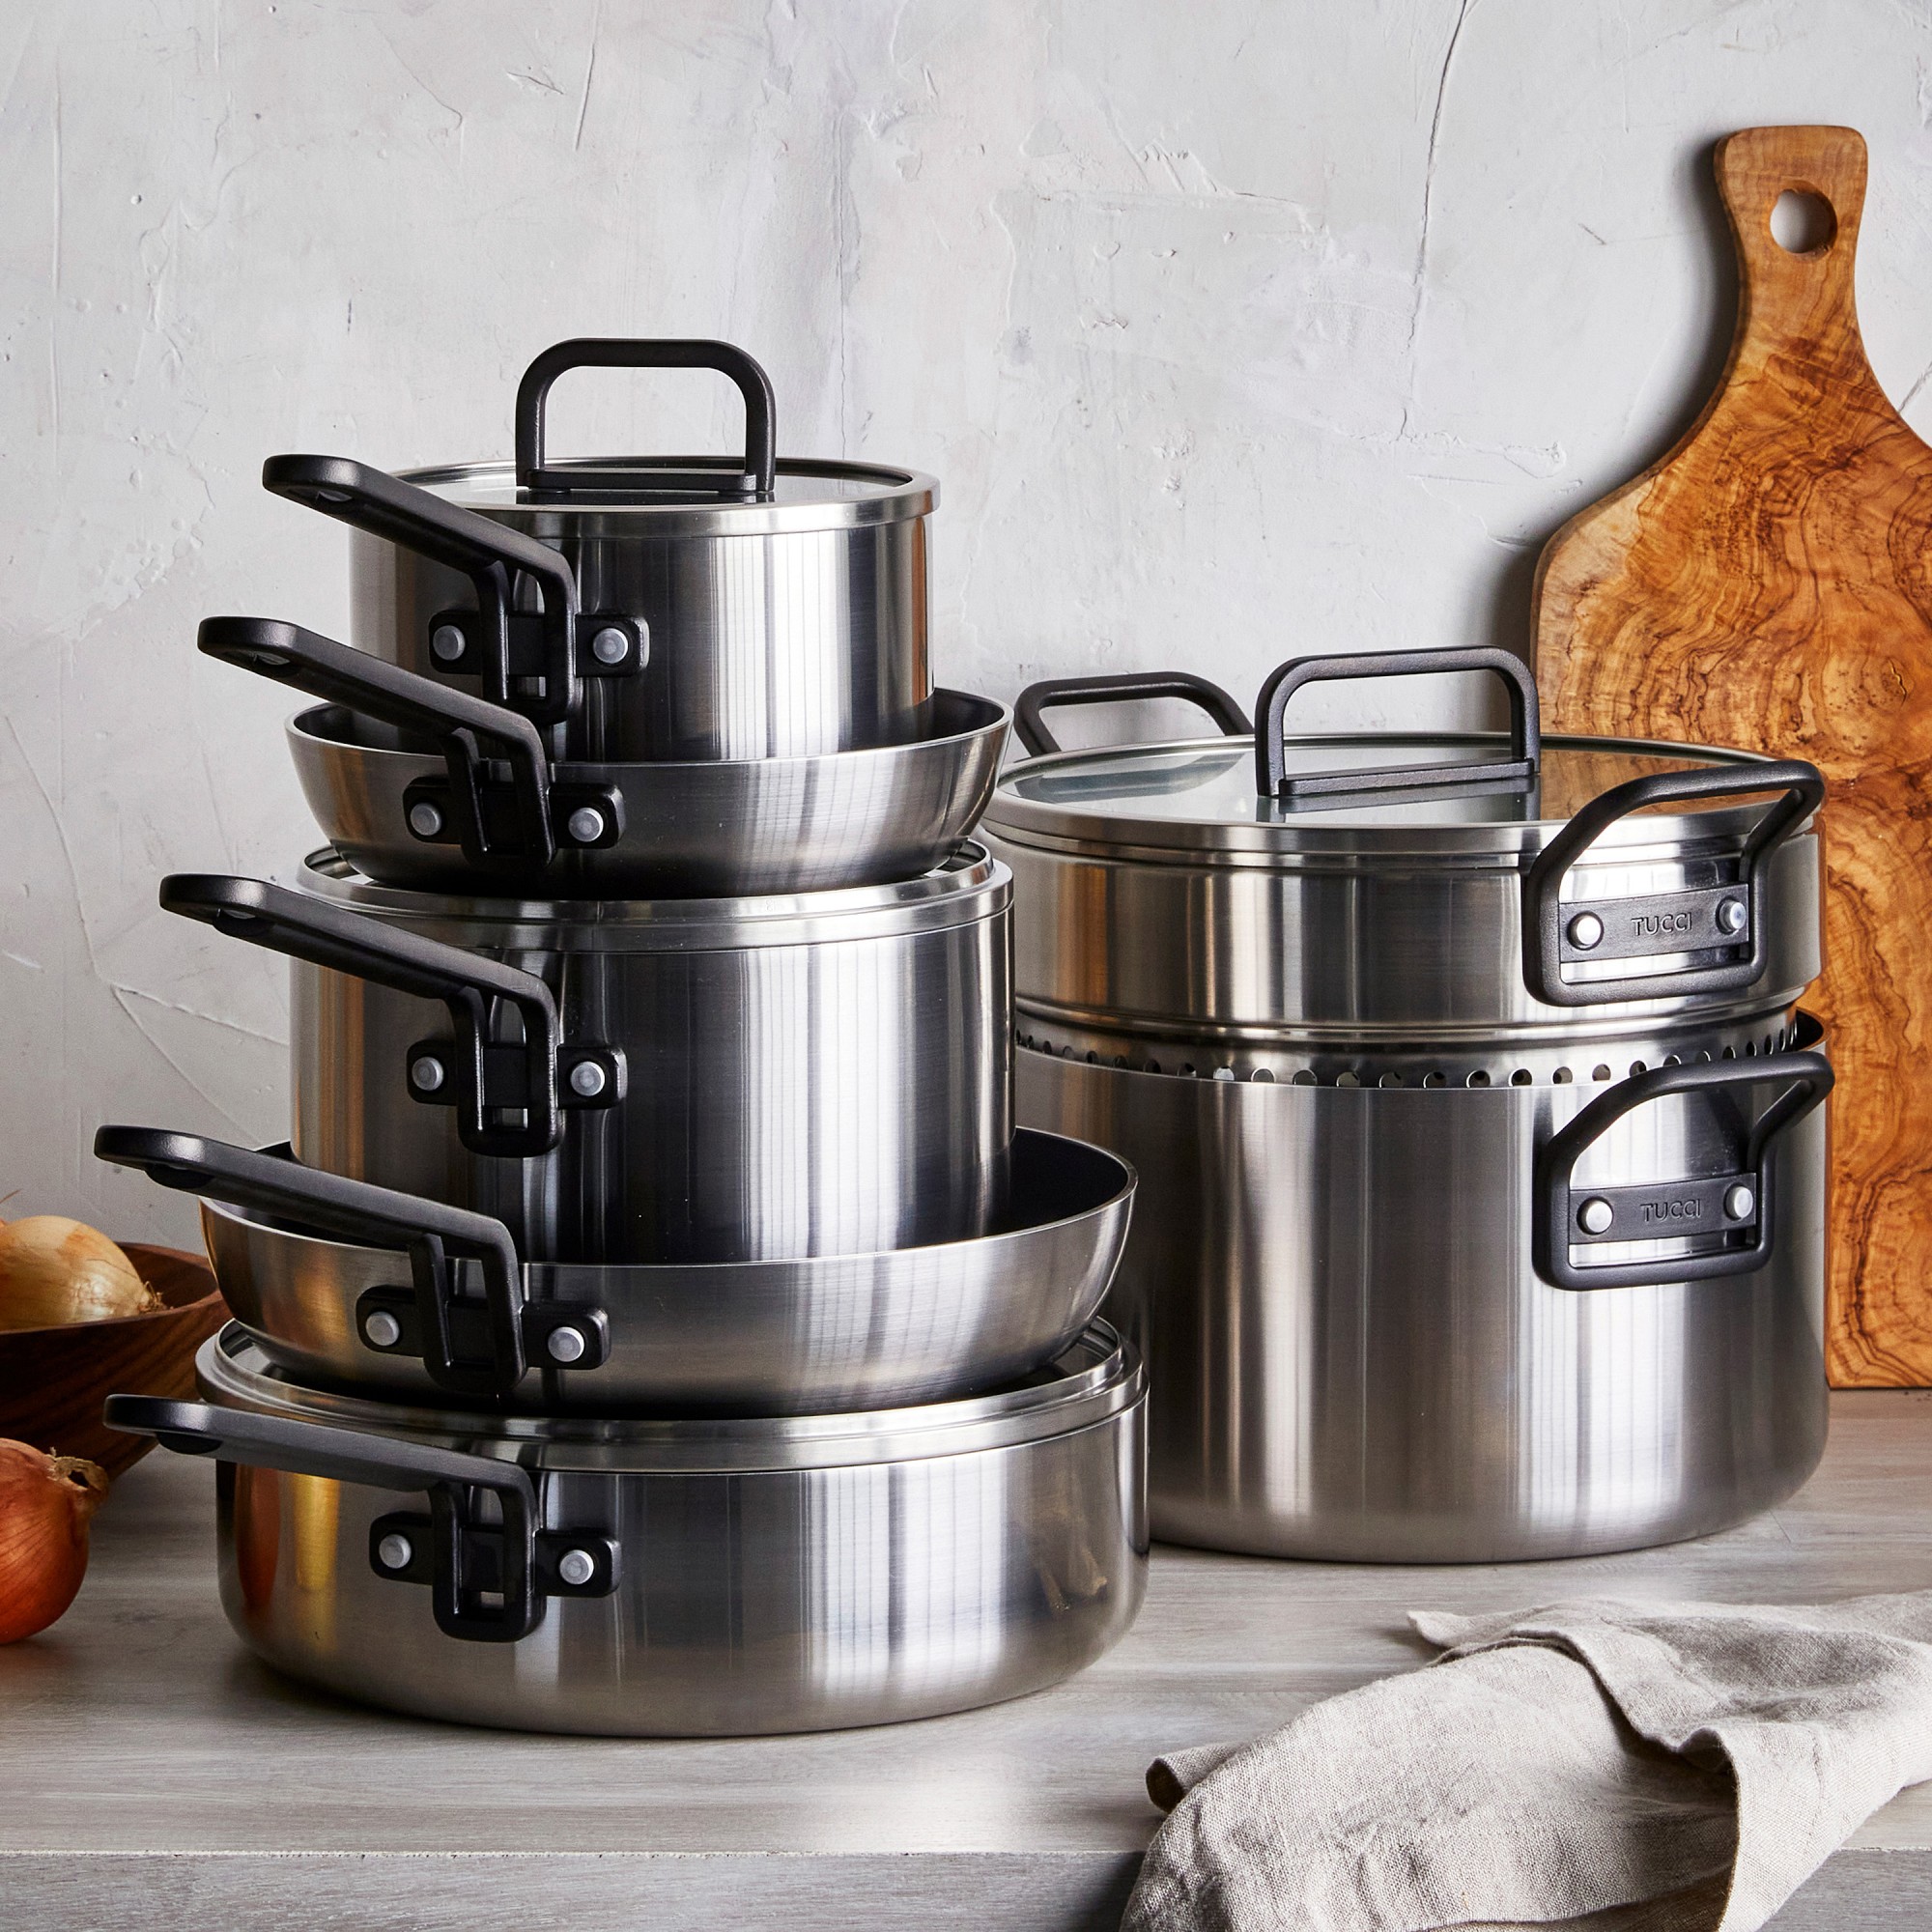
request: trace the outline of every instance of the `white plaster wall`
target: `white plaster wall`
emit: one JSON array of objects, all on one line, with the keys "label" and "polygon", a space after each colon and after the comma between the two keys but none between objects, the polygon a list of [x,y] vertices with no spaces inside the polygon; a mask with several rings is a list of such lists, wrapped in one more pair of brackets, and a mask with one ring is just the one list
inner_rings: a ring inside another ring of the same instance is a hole
[{"label": "white plaster wall", "polygon": [[[750,346],[774,374],[784,451],[903,460],[943,479],[935,571],[936,665],[947,681],[1007,696],[1038,674],[1184,664],[1249,694],[1269,664],[1294,651],[1521,639],[1534,551],[1560,520],[1663,448],[1717,368],[1732,298],[1707,148],[1723,130],[1768,121],[1847,121],[1865,131],[1874,161],[1860,283],[1877,370],[1922,429],[1932,420],[1932,10],[1920,0],[830,0],[795,7],[743,0],[17,0],[0,12],[0,1194],[133,1234],[189,1236],[187,1205],[88,1157],[94,1125],[117,1118],[261,1141],[285,1131],[286,995],[276,964],[156,911],[164,870],[283,867],[315,840],[279,741],[284,697],[193,654],[197,618],[227,610],[288,616],[339,634],[347,607],[341,532],[260,492],[260,460],[280,448],[332,449],[391,467],[505,451],[513,380],[535,349],[569,333],[724,334]],[[579,379],[557,401],[559,444],[663,448],[734,432],[723,384]]]}]

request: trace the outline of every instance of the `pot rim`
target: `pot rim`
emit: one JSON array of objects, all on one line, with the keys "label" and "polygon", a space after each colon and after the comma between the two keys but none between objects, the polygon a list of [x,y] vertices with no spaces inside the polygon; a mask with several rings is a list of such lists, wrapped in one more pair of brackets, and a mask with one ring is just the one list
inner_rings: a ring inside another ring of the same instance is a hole
[{"label": "pot rim", "polygon": [[555,1473],[650,1474],[783,1472],[875,1465],[1018,1447],[1110,1421],[1137,1404],[1145,1393],[1145,1373],[1136,1350],[1107,1321],[1096,1319],[1073,1344],[1035,1376],[992,1394],[895,1408],[792,1417],[654,1420],[504,1415],[388,1402],[301,1384],[269,1366],[266,1352],[240,1323],[230,1322],[197,1351],[195,1379],[204,1401],[432,1443]]},{"label": "pot rim", "polygon": [[[1130,802],[1100,800],[1086,810],[1025,795],[1023,786],[1056,775],[1076,775],[1085,767],[1211,758],[1218,771],[1252,765],[1253,737],[1242,735],[1070,749],[1017,760],[1003,770],[982,827],[1011,845],[1129,864],[1293,871],[1341,868],[1402,859],[1510,871],[1552,842],[1569,819],[1520,818],[1431,824],[1378,821],[1350,815],[1349,807],[1301,808],[1264,821],[1136,815]],[[1619,819],[1602,834],[1584,864],[1629,864],[1735,848],[1764,815],[1762,800],[1688,812],[1652,810]],[[1295,735],[1284,741],[1291,748],[1322,753],[1360,748],[1364,764],[1398,762],[1406,751],[1493,752],[1508,745],[1507,733],[1408,730]],[[1656,740],[1551,733],[1541,740],[1546,751],[1604,753],[1668,760],[1679,766],[1747,766],[1776,762],[1763,754],[1734,749]],[[1392,809],[1368,797],[1370,814]],[[1813,818],[1794,830],[1794,838],[1816,826]]]},{"label": "pot rim", "polygon": [[330,846],[317,847],[282,883],[301,892],[462,944],[528,952],[670,952],[723,951],[879,939],[952,929],[1004,915],[1011,900],[1011,871],[977,841],[963,839],[950,859],[917,879],[883,885],[752,897],[703,899],[586,897],[534,899],[436,893],[370,881]]},{"label": "pot rim", "polygon": [[[516,465],[504,458],[447,464],[396,472],[401,480],[544,540],[660,541],[668,538],[757,537],[855,529],[923,518],[937,506],[940,486],[929,474],[897,466],[793,457],[776,463],[778,493],[773,500],[662,498],[525,499],[516,481]],[[594,476],[599,469],[649,468],[717,473],[722,480],[736,477],[743,468],[741,457],[709,455],[557,460],[546,468]]]}]

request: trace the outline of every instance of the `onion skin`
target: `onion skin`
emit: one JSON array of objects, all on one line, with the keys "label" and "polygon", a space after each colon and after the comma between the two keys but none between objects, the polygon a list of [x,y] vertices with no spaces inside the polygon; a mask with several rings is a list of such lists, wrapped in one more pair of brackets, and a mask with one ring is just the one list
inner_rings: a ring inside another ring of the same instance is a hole
[{"label": "onion skin", "polygon": [[114,1319],[154,1311],[163,1305],[119,1247],[93,1228],[63,1216],[38,1215],[0,1225],[0,1330],[27,1329]]},{"label": "onion skin", "polygon": [[88,1563],[90,1520],[108,1492],[108,1479],[99,1465],[84,1459],[48,1455],[17,1441],[0,1439],[0,1645],[18,1641],[49,1627],[68,1609],[78,1590]]}]

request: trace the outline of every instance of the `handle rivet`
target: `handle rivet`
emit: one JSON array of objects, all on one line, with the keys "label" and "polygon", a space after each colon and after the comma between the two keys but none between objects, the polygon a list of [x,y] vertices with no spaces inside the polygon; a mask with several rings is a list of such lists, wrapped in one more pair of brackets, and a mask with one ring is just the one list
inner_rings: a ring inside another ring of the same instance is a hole
[{"label": "handle rivet", "polygon": [[1608,1231],[1614,1219],[1614,1211],[1610,1203],[1602,1197],[1592,1197],[1582,1203],[1577,1211],[1577,1222],[1582,1231],[1593,1236],[1601,1236]]},{"label": "handle rivet", "polygon": [[552,1330],[546,1339],[546,1350],[551,1358],[560,1364],[571,1364],[582,1358],[587,1349],[585,1338],[580,1330],[571,1325],[561,1325]]},{"label": "handle rivet", "polygon": [[377,1547],[377,1559],[384,1569],[392,1572],[402,1571],[410,1565],[413,1557],[413,1547],[409,1538],[397,1532],[391,1532],[381,1539]]},{"label": "handle rivet", "polygon": [[395,1315],[385,1310],[378,1310],[371,1313],[363,1322],[362,1333],[370,1346],[384,1350],[392,1348],[402,1339],[402,1326]]},{"label": "handle rivet", "polygon": [[566,822],[566,828],[573,840],[580,844],[588,845],[596,843],[606,834],[607,824],[604,814],[594,807],[584,806],[571,811]]},{"label": "handle rivet", "polygon": [[607,626],[597,631],[591,640],[591,653],[598,662],[607,666],[614,666],[622,663],[631,650],[631,639],[623,630],[614,626]]},{"label": "handle rivet", "polygon": [[435,1093],[440,1090],[447,1076],[445,1067],[440,1058],[425,1054],[413,1061],[410,1067],[410,1081],[420,1092]]},{"label": "handle rivet", "polygon": [[1750,1187],[1739,1182],[1728,1189],[1723,1197],[1723,1208],[1728,1219],[1735,1221],[1743,1221],[1749,1217],[1755,1207],[1754,1193]]},{"label": "handle rivet", "polygon": [[603,1093],[608,1083],[608,1075],[604,1066],[595,1060],[586,1059],[578,1062],[570,1070],[568,1077],[570,1087],[581,1098],[594,1098]]},{"label": "handle rivet", "polygon": [[467,650],[467,638],[461,627],[451,623],[437,625],[432,631],[430,644],[432,654],[439,663],[451,666],[461,661]]},{"label": "handle rivet", "polygon": [[571,1587],[582,1587],[591,1581],[596,1573],[596,1565],[592,1555],[581,1548],[571,1548],[562,1553],[557,1562],[557,1574],[562,1581]]},{"label": "handle rivet", "polygon": [[426,840],[435,838],[442,832],[444,823],[443,815],[437,806],[427,801],[419,801],[411,806],[408,815],[409,828],[415,838]]},{"label": "handle rivet", "polygon": [[1720,930],[1727,934],[1736,935],[1745,929],[1748,918],[1747,909],[1742,900],[1732,897],[1727,897],[1719,901],[1716,909],[1716,922]]},{"label": "handle rivet", "polygon": [[1571,921],[1567,929],[1567,935],[1573,947],[1580,951],[1590,951],[1602,942],[1605,930],[1602,919],[1593,913],[1586,912],[1577,915]]}]

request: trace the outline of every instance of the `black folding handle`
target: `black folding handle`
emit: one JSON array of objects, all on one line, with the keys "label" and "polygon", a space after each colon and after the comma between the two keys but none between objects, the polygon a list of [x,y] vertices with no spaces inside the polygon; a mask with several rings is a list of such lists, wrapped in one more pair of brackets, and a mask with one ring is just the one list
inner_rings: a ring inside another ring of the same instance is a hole
[{"label": "black folding handle", "polygon": [[[197,633],[200,652],[368,716],[439,740],[448,778],[448,803],[465,857],[482,868],[507,861],[540,867],[550,863],[556,849],[545,744],[535,724],[524,714],[452,689],[288,622],[226,615],[204,620]],[[494,812],[487,804],[492,788],[479,739],[497,744],[510,766],[509,813]]]},{"label": "black folding handle", "polygon": [[[516,473],[520,489],[538,497],[668,487],[665,472],[612,461],[555,469],[545,467],[545,418],[550,388],[561,375],[575,368],[709,369],[727,376],[741,392],[746,412],[746,443],[741,475],[723,487],[727,494],[771,497],[775,486],[776,457],[775,398],[764,369],[745,351],[723,341],[699,339],[575,338],[552,346],[533,360],[519,383],[515,407]],[[683,475],[680,484],[720,489],[715,479],[706,484]]]},{"label": "black folding handle", "polygon": [[[1735,989],[1753,983],[1766,969],[1768,945],[1762,903],[1766,870],[1772,855],[1823,803],[1827,783],[1817,767],[1799,759],[1693,769],[1642,776],[1606,791],[1578,810],[1531,865],[1523,879],[1521,923],[1524,982],[1534,997],[1551,1006],[1574,1007]],[[1784,794],[1765,810],[1741,848],[1735,882],[1670,894],[1571,901],[1559,897],[1566,877],[1613,822],[1650,806],[1741,797],[1775,790]],[[1657,957],[1700,952],[1720,954],[1715,962],[1650,974],[1566,980],[1564,966],[1587,960]]]},{"label": "black folding handle", "polygon": [[1209,715],[1225,736],[1245,736],[1253,727],[1236,698],[1206,677],[1182,671],[1110,674],[1045,680],[1027,686],[1016,701],[1013,714],[1014,731],[1031,756],[1056,753],[1063,749],[1045,725],[1043,712],[1056,707],[1175,698],[1193,703]]},{"label": "black folding handle", "polygon": [[[1532,1208],[1532,1264],[1539,1277],[1555,1288],[1578,1291],[1659,1284],[1753,1273],[1769,1263],[1776,1243],[1772,1168],[1766,1157],[1776,1140],[1822,1103],[1833,1084],[1833,1072],[1823,1053],[1804,1049],[1746,1062],[1718,1062],[1658,1066],[1631,1076],[1592,1102],[1546,1144],[1537,1156]],[[1743,1137],[1742,1158],[1733,1170],[1718,1176],[1577,1189],[1574,1169],[1589,1148],[1634,1109],[1672,1094],[1705,1094],[1719,1103],[1775,1083],[1784,1089]],[[1700,1254],[1578,1266],[1571,1260],[1574,1247],[1704,1236],[1722,1236],[1728,1245]]]},{"label": "black folding handle", "polygon": [[[439,1387],[469,1397],[500,1397],[512,1391],[526,1372],[524,1278],[514,1241],[502,1223],[486,1215],[303,1166],[294,1160],[189,1134],[129,1125],[107,1125],[97,1130],[95,1157],[117,1166],[139,1168],[161,1185],[287,1219],[332,1237],[408,1254],[414,1287],[413,1311],[427,1375]],[[452,1332],[454,1287],[446,1258],[453,1254],[478,1263],[487,1315],[488,1354],[480,1360],[460,1356]]]},{"label": "black folding handle", "polygon": [[[444,1073],[453,1081],[460,1139],[471,1152],[514,1159],[549,1153],[561,1140],[558,1087],[558,1020],[554,997],[542,980],[508,965],[263,881],[225,875],[175,874],[163,879],[158,895],[162,908],[261,947],[446,1006],[455,1031],[454,1045],[433,1090],[417,1097],[440,1099]],[[523,1019],[522,1088],[512,1105],[490,1102],[490,1010],[497,999],[516,1007]],[[524,1114],[520,1124],[502,1118],[509,1111]],[[612,1091],[609,1068],[603,1094]]]},{"label": "black folding handle", "polygon": [[[1269,673],[1257,696],[1255,759],[1257,795],[1284,802],[1381,791],[1448,789],[1525,790],[1536,781],[1541,747],[1537,688],[1527,667],[1514,654],[1497,648],[1472,648],[1343,656],[1315,656],[1289,660]],[[1312,683],[1416,675],[1440,675],[1486,670],[1502,681],[1511,708],[1509,757],[1462,765],[1409,765],[1292,776],[1287,774],[1283,716],[1293,693]]]},{"label": "black folding handle", "polygon": [[[539,1531],[540,1506],[532,1477],[517,1463],[414,1440],[257,1411],[120,1393],[104,1403],[103,1421],[118,1432],[150,1436],[178,1453],[393,1491],[428,1492],[429,1518],[382,1517],[370,1528],[370,1562],[378,1576],[431,1584],[435,1622],[447,1635],[464,1640],[515,1642],[542,1625],[548,1597],[609,1597],[618,1584],[617,1546],[605,1532]],[[500,1523],[481,1523],[472,1496],[486,1491],[500,1504]],[[426,1559],[411,1532],[429,1547]]]},{"label": "black folding handle", "polygon": [[[267,460],[262,473],[265,489],[468,574],[475,586],[484,631],[481,668],[487,696],[522,711],[539,724],[556,724],[574,715],[579,703],[578,643],[579,611],[576,579],[564,556],[535,539],[380,470],[346,458],[291,453]],[[516,579],[520,573],[538,583],[542,601],[542,696],[512,688],[511,627]]]}]

